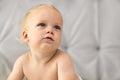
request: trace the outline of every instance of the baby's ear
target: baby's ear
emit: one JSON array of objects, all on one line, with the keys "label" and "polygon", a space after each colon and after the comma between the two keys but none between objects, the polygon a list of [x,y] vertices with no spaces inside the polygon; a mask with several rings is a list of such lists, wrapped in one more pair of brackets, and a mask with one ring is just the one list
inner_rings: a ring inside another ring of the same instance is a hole
[{"label": "baby's ear", "polygon": [[29,40],[28,37],[28,33],[25,31],[23,31],[22,34],[22,39],[26,44]]}]

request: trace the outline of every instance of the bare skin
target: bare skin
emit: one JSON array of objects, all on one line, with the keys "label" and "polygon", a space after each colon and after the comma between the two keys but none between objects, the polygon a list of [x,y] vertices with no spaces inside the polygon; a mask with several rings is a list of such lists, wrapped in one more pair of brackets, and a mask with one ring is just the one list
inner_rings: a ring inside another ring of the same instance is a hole
[{"label": "bare skin", "polygon": [[15,63],[12,71],[7,80],[23,80],[24,76],[25,78],[26,76],[27,80],[79,80],[78,77],[75,72],[74,69],[72,61],[69,55],[66,53],[58,49],[59,45],[60,45],[62,29],[62,18],[59,12],[53,8],[46,6],[42,6],[31,11],[26,20],[26,24],[25,25],[29,26],[23,31],[22,35],[24,42],[26,42],[30,48],[30,51],[27,53],[19,57]]},{"label": "bare skin", "polygon": [[[74,71],[73,65],[70,57],[65,53],[59,50],[58,49],[57,53],[56,53],[50,58],[48,58],[50,59],[46,61],[46,60],[42,62],[37,62],[30,58],[32,57],[28,54],[30,53],[25,54],[22,56],[17,60],[13,69],[13,72],[11,74],[11,78],[10,76],[8,80],[18,80],[22,80],[24,76],[28,79],[26,80],[79,80],[77,76]],[[14,76],[14,79],[13,78],[12,76]]]}]

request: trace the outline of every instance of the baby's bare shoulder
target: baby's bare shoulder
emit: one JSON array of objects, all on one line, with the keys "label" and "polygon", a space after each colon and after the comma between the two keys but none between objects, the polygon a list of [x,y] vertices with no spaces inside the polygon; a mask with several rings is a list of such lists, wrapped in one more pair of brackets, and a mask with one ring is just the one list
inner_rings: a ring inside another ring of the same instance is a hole
[{"label": "baby's bare shoulder", "polygon": [[70,55],[68,53],[61,51],[60,51],[58,55],[59,55],[58,60],[58,65],[57,63],[58,67],[58,75],[60,80],[78,80],[78,78],[76,74],[74,69],[74,65],[72,60],[72,56],[71,58]]},{"label": "baby's bare shoulder", "polygon": [[24,76],[23,67],[23,63],[24,63],[26,59],[25,58],[27,57],[26,54],[24,54],[20,56],[16,61],[14,65],[11,73],[8,78],[8,80],[22,80],[22,79]]},{"label": "baby's bare shoulder", "polygon": [[59,50],[57,56],[58,54],[57,58],[58,57],[57,59],[59,63],[65,62],[64,63],[72,62],[72,59],[68,53],[63,51]]},{"label": "baby's bare shoulder", "polygon": [[16,61],[16,63],[23,65],[28,59],[27,60],[28,56],[28,53],[26,53],[24,54],[19,57],[18,58]]}]

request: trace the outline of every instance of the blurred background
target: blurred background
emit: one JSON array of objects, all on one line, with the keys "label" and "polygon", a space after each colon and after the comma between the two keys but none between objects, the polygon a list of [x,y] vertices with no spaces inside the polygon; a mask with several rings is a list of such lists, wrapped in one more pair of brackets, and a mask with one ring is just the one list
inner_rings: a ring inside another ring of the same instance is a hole
[{"label": "blurred background", "polygon": [[120,0],[0,0],[0,80],[6,80],[8,75],[11,71],[14,63],[19,56],[23,54],[29,50],[27,46],[24,44],[20,43],[19,39],[21,38],[21,28],[20,24],[21,20],[27,11],[27,10],[36,5],[41,4],[51,4],[55,6],[61,13],[63,17],[64,22],[63,35],[61,44],[60,49],[65,50],[72,57],[75,67],[77,74],[81,76],[83,80],[120,80]]}]

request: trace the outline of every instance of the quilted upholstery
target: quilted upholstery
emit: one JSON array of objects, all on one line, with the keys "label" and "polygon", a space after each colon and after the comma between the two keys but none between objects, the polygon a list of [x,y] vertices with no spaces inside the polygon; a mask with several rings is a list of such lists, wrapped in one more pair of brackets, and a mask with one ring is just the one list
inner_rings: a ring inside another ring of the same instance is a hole
[{"label": "quilted upholstery", "polygon": [[17,58],[28,50],[28,48],[25,44],[21,44],[19,41],[20,36],[21,38],[20,31],[20,23],[21,19],[27,10],[33,6],[38,4],[45,3],[51,4],[53,5],[60,10],[63,16],[64,22],[63,36],[60,48],[66,51],[72,57],[75,67],[77,73],[81,76],[83,80],[120,80],[120,28],[120,0],[11,0],[13,1],[7,0],[0,0],[0,80],[5,80],[12,69],[12,67],[14,63]]}]

